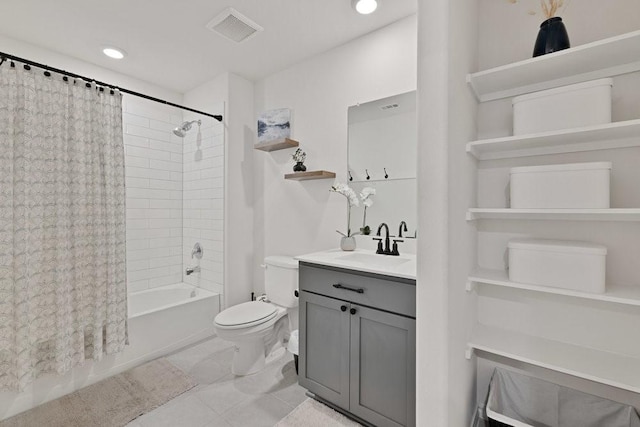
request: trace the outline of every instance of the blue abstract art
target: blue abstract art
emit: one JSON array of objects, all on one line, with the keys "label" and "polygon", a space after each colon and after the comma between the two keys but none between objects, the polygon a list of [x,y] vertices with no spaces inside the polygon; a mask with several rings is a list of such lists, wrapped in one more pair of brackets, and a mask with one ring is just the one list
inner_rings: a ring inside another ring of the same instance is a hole
[{"label": "blue abstract art", "polygon": [[290,109],[285,108],[281,109],[277,109],[264,112],[258,117],[257,127],[258,133],[258,143],[266,142],[290,137],[290,119],[291,113]]}]

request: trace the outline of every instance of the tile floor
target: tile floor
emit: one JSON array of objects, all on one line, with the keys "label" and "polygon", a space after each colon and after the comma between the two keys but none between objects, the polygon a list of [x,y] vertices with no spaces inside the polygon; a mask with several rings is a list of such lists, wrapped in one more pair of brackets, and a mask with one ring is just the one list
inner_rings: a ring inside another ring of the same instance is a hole
[{"label": "tile floor", "polygon": [[169,361],[191,375],[200,384],[191,390],[131,422],[127,427],[272,427],[306,399],[305,390],[297,384],[293,355],[287,352],[282,357],[271,362],[259,373],[244,377],[236,377],[231,372],[231,363],[234,350],[232,344],[216,337],[187,348],[167,357]]}]

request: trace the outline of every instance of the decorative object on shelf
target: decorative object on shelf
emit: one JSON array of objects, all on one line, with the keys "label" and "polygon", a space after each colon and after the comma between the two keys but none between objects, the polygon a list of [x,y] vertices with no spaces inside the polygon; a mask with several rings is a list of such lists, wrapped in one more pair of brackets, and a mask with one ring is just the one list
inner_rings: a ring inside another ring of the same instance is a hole
[{"label": "decorative object on shelf", "polygon": [[562,8],[564,4],[564,0],[541,0],[542,9],[547,19],[541,23],[539,32],[534,46],[533,57],[539,56],[570,48],[569,37],[561,17],[555,16],[558,9]]},{"label": "decorative object on shelf", "polygon": [[367,208],[371,207],[373,203],[372,196],[376,195],[376,189],[371,187],[365,187],[360,193],[360,198],[364,207],[363,222],[362,226],[360,229],[360,233],[363,235],[369,235],[371,231],[370,227],[366,224],[366,220]]},{"label": "decorative object on shelf", "polygon": [[306,158],[306,153],[299,148],[298,148],[291,156],[293,160],[296,164],[293,167],[293,171],[296,172],[303,172],[307,169],[305,165],[304,166],[304,162]]},{"label": "decorative object on shelf", "polygon": [[286,108],[267,111],[259,115],[257,122],[258,138],[258,142],[262,143],[274,140],[286,138],[290,138],[290,120],[291,110]]},{"label": "decorative object on shelf", "polygon": [[355,235],[359,234],[359,232],[351,234],[350,224],[351,206],[359,207],[359,200],[355,191],[346,184],[336,183],[330,188],[329,192],[335,192],[344,196],[347,200],[347,234],[343,233],[337,230],[336,231],[343,236],[341,240],[341,249],[345,251],[352,251],[356,249]]}]

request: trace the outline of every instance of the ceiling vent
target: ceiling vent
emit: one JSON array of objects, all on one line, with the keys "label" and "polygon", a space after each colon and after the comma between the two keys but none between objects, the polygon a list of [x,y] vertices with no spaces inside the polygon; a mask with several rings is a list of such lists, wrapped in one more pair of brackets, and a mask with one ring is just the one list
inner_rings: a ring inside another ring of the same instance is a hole
[{"label": "ceiling vent", "polygon": [[395,103],[394,104],[390,104],[386,105],[380,107],[381,110],[385,110],[397,108],[399,107],[399,104]]},{"label": "ceiling vent", "polygon": [[263,31],[263,28],[245,16],[241,14],[236,10],[232,8],[228,8],[219,15],[209,22],[206,26],[209,30],[213,31],[226,38],[239,43],[250,38],[258,32]]}]

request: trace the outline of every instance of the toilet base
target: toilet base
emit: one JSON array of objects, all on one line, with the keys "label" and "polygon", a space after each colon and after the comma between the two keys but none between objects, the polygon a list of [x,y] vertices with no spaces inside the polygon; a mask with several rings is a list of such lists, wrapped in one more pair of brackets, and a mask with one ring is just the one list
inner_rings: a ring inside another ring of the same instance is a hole
[{"label": "toilet base", "polygon": [[259,372],[265,365],[265,348],[262,340],[256,340],[252,341],[235,342],[235,351],[232,363],[232,374],[239,376],[244,376]]}]

